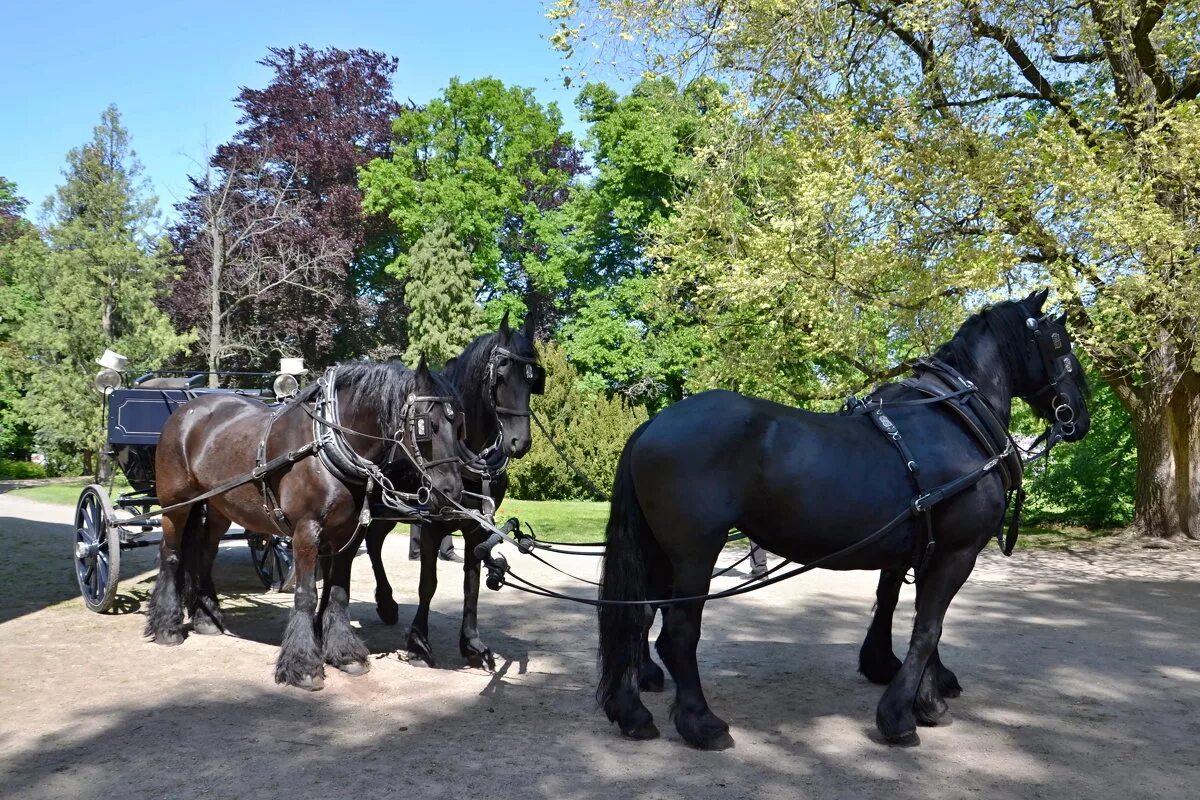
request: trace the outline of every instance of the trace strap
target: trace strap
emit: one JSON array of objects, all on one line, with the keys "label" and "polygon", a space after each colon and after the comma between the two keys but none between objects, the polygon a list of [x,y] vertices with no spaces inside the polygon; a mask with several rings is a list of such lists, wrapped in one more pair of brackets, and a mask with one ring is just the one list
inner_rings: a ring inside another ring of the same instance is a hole
[{"label": "trace strap", "polygon": [[658,607],[730,597],[750,592],[826,565],[835,560],[849,555],[881,539],[904,522],[977,483],[1000,463],[1000,456],[995,456],[969,473],[932,489],[914,499],[907,508],[870,535],[840,550],[782,574],[719,592],[704,595],[650,600],[606,600],[586,598],[563,594],[538,585],[515,574],[508,565],[504,555],[492,552],[495,546],[506,541],[526,550],[510,535],[516,524],[516,519],[511,519],[476,548],[474,553],[488,568],[487,586],[496,591],[506,584],[526,593],[557,599],[567,600],[593,606],[618,605],[636,605]]}]

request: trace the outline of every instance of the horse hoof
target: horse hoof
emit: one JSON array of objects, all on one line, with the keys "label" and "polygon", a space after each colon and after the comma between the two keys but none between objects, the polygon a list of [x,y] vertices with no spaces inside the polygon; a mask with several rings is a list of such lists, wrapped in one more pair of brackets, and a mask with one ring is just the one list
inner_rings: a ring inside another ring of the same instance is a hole
[{"label": "horse hoof", "polygon": [[355,677],[363,675],[370,671],[370,667],[369,662],[352,661],[342,664],[333,664],[334,667],[349,676]]},{"label": "horse hoof", "polygon": [[407,652],[423,661],[431,668],[436,666],[432,651],[427,639],[423,634],[414,630],[409,633],[406,644]]},{"label": "horse hoof", "polygon": [[901,747],[914,747],[920,745],[920,739],[915,728],[914,729],[893,735],[884,735],[884,739],[890,746]]},{"label": "horse hoof", "polygon": [[[658,693],[664,691],[665,683],[665,676],[662,669],[656,665],[646,665],[643,670],[639,680],[639,691]],[[653,666],[653,669],[648,668]]]},{"label": "horse hoof", "polygon": [[291,684],[298,688],[313,692],[322,690],[324,686],[324,680],[323,676],[319,674],[302,676],[299,680]]},{"label": "horse hoof", "polygon": [[180,631],[171,630],[159,632],[154,635],[154,643],[161,645],[171,647],[180,645],[185,640],[185,635]]},{"label": "horse hoof", "polygon": [[860,654],[859,671],[870,682],[879,685],[888,685],[899,671],[902,663],[893,653],[889,653],[882,658],[876,657],[869,657],[864,654]]},{"label": "horse hoof", "polygon": [[635,740],[648,740],[660,737],[660,732],[653,722],[648,722],[631,730],[622,730],[622,735],[627,738]]},{"label": "horse hoof", "polygon": [[962,693],[963,689],[955,674],[949,670],[942,668],[937,675],[938,691],[943,698],[951,699],[959,697]]},{"label": "horse hoof", "polygon": [[193,621],[192,628],[194,632],[200,635],[212,636],[217,635],[222,635],[224,632],[222,628],[212,620],[205,618],[199,620]]},{"label": "horse hoof", "polygon": [[725,750],[733,747],[735,743],[728,731],[724,731],[698,745],[700,749],[708,751],[716,751]]},{"label": "horse hoof", "polygon": [[493,654],[489,648],[485,648],[482,652],[472,652],[465,655],[469,666],[478,669],[484,669],[489,672],[495,672],[495,659]]},{"label": "horse hoof", "polygon": [[390,605],[384,604],[377,604],[377,614],[382,623],[386,625],[397,625],[399,616],[398,617],[399,607],[394,601]]}]

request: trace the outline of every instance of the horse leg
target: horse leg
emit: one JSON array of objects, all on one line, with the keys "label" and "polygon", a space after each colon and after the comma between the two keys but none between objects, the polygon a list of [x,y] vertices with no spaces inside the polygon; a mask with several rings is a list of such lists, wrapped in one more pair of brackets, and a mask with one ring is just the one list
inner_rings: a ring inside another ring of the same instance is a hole
[{"label": "horse leg", "polygon": [[481,639],[478,632],[477,614],[481,563],[475,552],[476,546],[484,541],[486,532],[478,525],[464,533],[464,601],[462,623],[460,634],[460,652],[472,667],[486,667],[490,672],[495,670],[495,660],[491,650]]},{"label": "horse leg", "polygon": [[[892,645],[892,622],[900,591],[903,584],[904,570],[882,570],[877,590],[877,601],[872,620],[859,654],[859,671],[871,682],[883,685],[889,684],[901,666],[901,660],[895,656]],[[961,696],[962,688],[954,673],[942,664],[936,647],[929,663],[929,669],[933,670],[939,692],[945,699]]]},{"label": "horse leg", "polygon": [[293,611],[285,632],[275,669],[275,682],[315,691],[321,689],[324,681],[323,655],[316,632],[316,570],[320,527],[314,520],[304,520],[297,525],[292,539],[296,578]]},{"label": "horse leg", "polygon": [[[664,661],[671,673],[676,685],[676,699],[673,710],[676,727],[684,740],[696,747],[707,750],[719,750],[733,747],[734,741],[729,733],[728,724],[711,711],[703,694],[696,655],[700,634],[704,600],[671,605],[665,608],[663,625],[667,635],[659,640]],[[675,565],[674,597],[705,595],[708,591],[714,557],[712,561],[693,561],[686,565]]]},{"label": "horse leg", "polygon": [[172,646],[180,644],[185,637],[183,622],[184,617],[183,606],[184,585],[183,544],[188,527],[198,524],[199,512],[192,505],[163,514],[159,559],[159,570],[150,598],[144,635],[151,638],[158,644]]},{"label": "horse leg", "polygon": [[428,641],[428,617],[432,600],[437,586],[437,562],[439,538],[432,527],[427,525],[423,529],[420,537],[421,569],[418,590],[419,604],[407,637],[407,651],[421,658],[430,666],[436,666],[431,647]]},{"label": "horse leg", "polygon": [[385,538],[395,525],[392,521],[373,521],[368,527],[366,535],[367,551],[373,571],[376,583],[375,598],[377,615],[385,625],[397,625],[399,608],[393,597],[393,591],[386,575],[382,561],[382,547]]},{"label": "horse leg", "polygon": [[222,613],[220,610],[212,574],[213,565],[219,549],[220,541],[232,523],[210,506],[205,506],[203,511],[205,518],[205,534],[203,538],[197,536],[199,555],[196,566],[195,585],[189,604],[189,613],[194,633],[205,635],[221,635],[225,630]]},{"label": "horse leg", "polygon": [[963,689],[957,678],[955,673],[945,666],[940,659],[939,649],[936,647],[930,659],[929,669],[933,670],[938,691],[943,698],[958,698],[962,693]]},{"label": "horse leg", "polygon": [[893,679],[900,668],[901,662],[893,652],[892,639],[892,622],[905,572],[901,569],[881,570],[876,596],[876,604],[873,617],[859,653],[859,670],[870,682],[886,685]]},{"label": "horse leg", "polygon": [[323,609],[321,620],[321,637],[324,661],[349,675],[354,676],[364,674],[369,670],[369,651],[350,625],[348,609],[351,569],[356,549],[348,547],[346,551],[336,553],[330,560],[331,564],[324,568],[325,578]]},{"label": "horse leg", "polygon": [[655,693],[664,691],[665,675],[662,668],[652,660],[649,643],[649,631],[652,626],[656,612],[654,608],[650,606],[647,610],[643,638],[643,649],[638,681],[640,690]]},{"label": "horse leg", "polygon": [[[935,689],[933,672],[926,674],[930,659],[937,646],[945,613],[951,601],[973,569],[977,553],[969,548],[954,551],[933,553],[920,581],[916,618],[908,653],[899,671],[884,693],[877,707],[876,724],[886,740],[893,743],[914,744],[919,741],[916,735],[917,716],[914,710],[924,681],[926,694]],[[922,715],[937,709],[922,707]]]}]

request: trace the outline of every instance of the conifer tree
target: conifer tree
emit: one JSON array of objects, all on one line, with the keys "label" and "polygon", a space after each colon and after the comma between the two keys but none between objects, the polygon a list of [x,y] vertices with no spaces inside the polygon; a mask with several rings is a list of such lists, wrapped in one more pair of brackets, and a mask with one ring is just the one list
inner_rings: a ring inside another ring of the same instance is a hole
[{"label": "conifer tree", "polygon": [[90,142],[68,153],[65,180],[47,206],[51,218],[43,247],[26,247],[13,267],[13,281],[31,301],[16,336],[33,364],[24,401],[26,415],[45,448],[60,456],[82,456],[86,472],[91,470],[93,454],[104,439],[100,399],[91,386],[96,358],[108,347],[129,357],[130,369],[151,369],[186,346],[189,337],[174,333],[167,318],[156,306],[174,274],[170,258],[153,240],[156,199],[145,195],[139,183],[140,168],[116,108],[111,105],[103,114]]},{"label": "conifer tree", "polygon": [[406,290],[406,298],[410,311],[408,322],[409,349],[405,352],[405,362],[416,365],[423,353],[430,364],[439,367],[456,354],[475,336],[479,327],[479,313],[475,300],[478,283],[473,277],[473,268],[470,257],[444,220],[438,220],[415,244],[409,256],[409,280]]}]

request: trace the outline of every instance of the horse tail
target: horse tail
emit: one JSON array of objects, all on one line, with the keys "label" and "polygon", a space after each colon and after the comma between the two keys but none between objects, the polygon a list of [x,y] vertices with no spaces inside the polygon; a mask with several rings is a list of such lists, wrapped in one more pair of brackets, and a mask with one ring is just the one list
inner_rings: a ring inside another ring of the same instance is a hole
[{"label": "horse tail", "polygon": [[[647,586],[664,568],[665,557],[655,539],[637,498],[632,471],[633,448],[650,421],[637,428],[626,444],[619,461],[614,482],[606,533],[606,547],[599,596],[601,600],[639,601],[647,599]],[[628,681],[637,687],[644,651],[645,623],[654,610],[646,605],[624,604],[599,606],[599,682],[596,695],[598,703],[607,711],[622,685]]]}]

